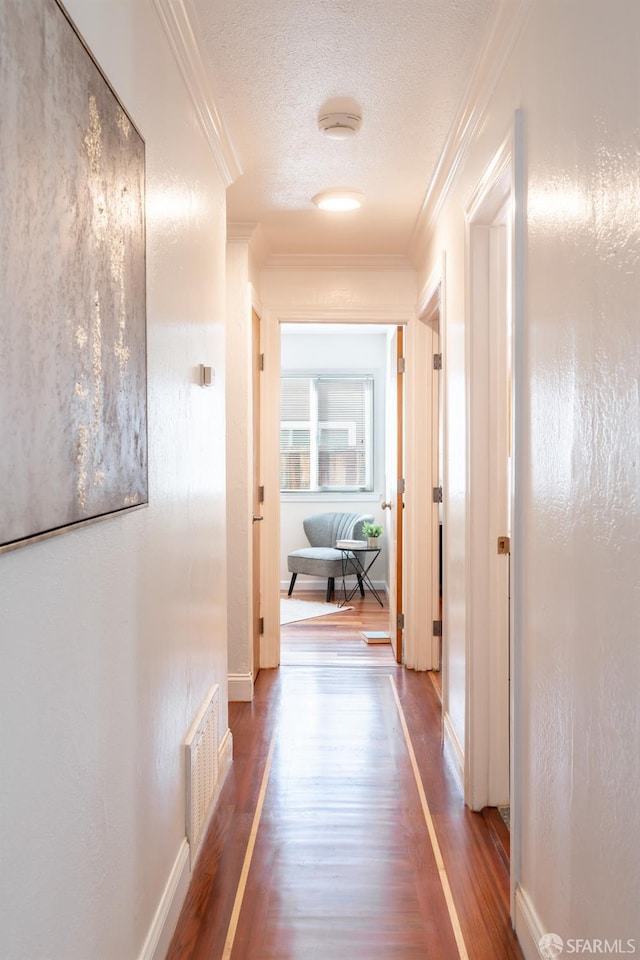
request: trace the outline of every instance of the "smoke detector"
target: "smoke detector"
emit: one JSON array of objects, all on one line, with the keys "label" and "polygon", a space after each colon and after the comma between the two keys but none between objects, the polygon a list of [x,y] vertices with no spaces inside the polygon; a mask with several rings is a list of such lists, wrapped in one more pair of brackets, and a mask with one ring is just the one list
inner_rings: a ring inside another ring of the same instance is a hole
[{"label": "smoke detector", "polygon": [[331,139],[342,140],[351,138],[359,131],[361,123],[361,116],[357,114],[343,112],[337,113],[330,113],[320,116],[318,120],[318,125],[321,132]]}]

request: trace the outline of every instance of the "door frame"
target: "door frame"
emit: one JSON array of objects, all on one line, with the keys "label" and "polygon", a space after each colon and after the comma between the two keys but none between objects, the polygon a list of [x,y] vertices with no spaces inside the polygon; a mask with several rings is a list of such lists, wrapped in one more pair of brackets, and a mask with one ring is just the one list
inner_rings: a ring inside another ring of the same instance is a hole
[{"label": "door frame", "polygon": [[[467,682],[464,780],[465,800],[473,810],[488,804],[495,738],[492,726],[492,691],[486,646],[487,637],[491,640],[492,616],[489,579],[486,575],[489,556],[496,556],[496,543],[482,518],[492,495],[492,478],[482,460],[486,459],[487,425],[491,411],[490,382],[491,365],[486,336],[491,312],[487,246],[489,238],[481,232],[494,221],[496,212],[506,199],[510,201],[507,281],[511,319],[511,455],[510,498],[511,532],[509,630],[510,687],[506,693],[510,716],[508,759],[509,795],[511,826],[511,914],[515,917],[515,898],[520,868],[520,860],[521,706],[521,570],[518,556],[522,525],[521,505],[524,451],[518,441],[522,434],[524,385],[522,348],[523,328],[525,210],[522,117],[518,109],[512,126],[466,206],[467,292],[466,340],[467,436],[467,569],[468,597],[466,631]],[[479,228],[478,241],[474,252],[472,230],[474,224]],[[481,268],[474,271],[471,256],[480,255]]]},{"label": "door frame", "polygon": [[385,488],[382,509],[389,511],[386,527],[389,535],[387,581],[389,590],[388,599],[388,631],[391,638],[391,645],[397,663],[404,663],[404,627],[402,620],[404,613],[404,513],[406,480],[405,471],[404,421],[405,416],[404,382],[406,357],[405,328],[400,325],[389,329],[387,347],[385,458]]},{"label": "door frame", "polygon": [[497,558],[496,537],[507,531],[496,528],[497,501],[501,495],[502,477],[496,454],[496,437],[503,424],[498,423],[494,382],[494,359],[502,313],[499,304],[507,301],[508,272],[501,258],[511,256],[506,243],[498,250],[498,234],[503,230],[501,214],[507,204],[512,204],[512,145],[509,137],[494,157],[466,207],[468,309],[466,378],[468,386],[467,424],[467,551],[469,594],[467,608],[467,700],[465,746],[465,800],[474,811],[509,801],[509,765],[508,724],[504,723],[509,711],[508,656],[504,637],[494,629],[499,606],[508,609],[498,572],[507,558]]},{"label": "door frame", "polygon": [[[407,489],[405,501],[405,665],[416,670],[430,670],[438,667],[437,649],[433,635],[433,621],[438,619],[439,605],[436,601],[435,579],[437,575],[438,507],[432,500],[432,488],[437,484],[438,466],[435,456],[438,424],[434,418],[433,399],[444,371],[433,371],[433,357],[438,342],[434,332],[434,319],[438,315],[440,331],[439,351],[444,354],[445,270],[445,255],[429,277],[419,297],[416,322],[407,329],[407,403],[405,441],[406,445],[405,469],[407,476]],[[443,711],[446,716],[446,658],[443,656],[442,675]],[[431,571],[429,588],[425,589],[423,578],[425,570]],[[446,479],[443,478],[444,501],[443,508],[446,514]],[[446,443],[446,418],[442,442]]]},{"label": "door frame", "polygon": [[[360,323],[409,327],[415,320],[415,313],[393,308],[388,309],[372,308],[365,313],[361,310],[328,310],[307,306],[294,311],[290,309],[274,310],[266,306],[261,315],[263,351],[265,355],[261,416],[263,481],[265,486],[264,517],[261,544],[262,593],[264,626],[261,648],[261,668],[276,668],[280,662],[280,618],[279,614],[280,580],[279,562],[273,564],[273,557],[280,557],[279,432],[280,426],[280,326],[287,323],[348,324],[356,326]],[[408,538],[405,533],[405,551]]]},{"label": "door frame", "polygon": [[252,307],[260,318],[265,314],[256,289],[249,279],[249,239],[244,229],[236,233],[230,229],[227,244],[226,280],[227,318],[234,318],[227,324],[225,350],[227,368],[231,359],[242,358],[242,363],[236,363],[234,377],[225,379],[225,405],[234,411],[236,422],[244,424],[241,430],[227,431],[225,452],[227,480],[227,527],[233,530],[233,537],[227,537],[227,636],[227,694],[230,702],[250,702],[253,698],[253,628],[254,616],[261,615],[254,608],[252,579],[253,551],[253,464],[252,441],[253,419],[252,394],[252,358]]},{"label": "door frame", "polygon": [[262,389],[261,380],[261,317],[253,305],[251,311],[251,344],[252,350],[251,405],[252,459],[253,472],[252,483],[252,553],[251,572],[252,594],[251,603],[252,617],[251,674],[255,685],[261,662],[261,625],[262,555],[261,546],[262,500],[259,493],[262,479],[261,466],[261,425],[260,418]]}]

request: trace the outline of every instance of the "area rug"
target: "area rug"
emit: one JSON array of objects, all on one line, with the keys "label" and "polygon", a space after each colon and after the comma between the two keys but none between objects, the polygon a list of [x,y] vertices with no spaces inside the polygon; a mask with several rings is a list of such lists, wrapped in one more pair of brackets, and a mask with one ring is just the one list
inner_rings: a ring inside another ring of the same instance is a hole
[{"label": "area rug", "polygon": [[350,610],[354,608],[346,606],[341,607],[336,604],[323,602],[306,601],[291,599],[280,599],[280,623],[281,625],[324,616],[339,613],[345,610]]}]

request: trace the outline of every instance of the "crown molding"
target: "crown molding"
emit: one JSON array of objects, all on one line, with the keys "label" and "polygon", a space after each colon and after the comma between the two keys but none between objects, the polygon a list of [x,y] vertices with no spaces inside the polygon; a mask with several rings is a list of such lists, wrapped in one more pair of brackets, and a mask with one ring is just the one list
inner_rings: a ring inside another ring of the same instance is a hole
[{"label": "crown molding", "polygon": [[278,323],[363,323],[370,324],[403,325],[411,323],[416,319],[415,308],[408,308],[406,304],[390,305],[386,307],[353,305],[305,305],[292,308],[290,303],[268,303],[269,314]]},{"label": "crown molding", "polygon": [[259,268],[266,258],[267,254],[267,250],[263,230],[261,224],[256,222],[227,222],[227,244],[235,243],[247,245],[253,257],[256,268]]},{"label": "crown molding", "polygon": [[495,13],[484,44],[483,49],[442,151],[413,230],[409,248],[411,259],[415,260],[419,252],[420,238],[433,226],[454,183],[466,152],[486,113],[487,108],[533,7],[534,0],[516,0],[512,2],[497,0],[494,6]]},{"label": "crown molding", "polygon": [[258,222],[227,222],[227,242],[250,243],[254,237],[259,226]]},{"label": "crown molding", "polygon": [[184,80],[206,138],[225,186],[230,186],[243,172],[224,120],[215,102],[202,50],[198,40],[197,17],[189,0],[152,0],[157,12]]},{"label": "crown molding", "polygon": [[432,271],[423,286],[418,297],[417,305],[416,309],[417,315],[422,321],[429,322],[437,310],[441,308],[442,288],[445,275],[445,262],[446,254],[443,252],[441,260]]},{"label": "crown molding", "polygon": [[403,255],[366,255],[300,254],[272,254],[267,257],[263,264],[263,269],[291,269],[336,270],[368,270],[372,271],[397,270],[414,270],[412,263]]}]

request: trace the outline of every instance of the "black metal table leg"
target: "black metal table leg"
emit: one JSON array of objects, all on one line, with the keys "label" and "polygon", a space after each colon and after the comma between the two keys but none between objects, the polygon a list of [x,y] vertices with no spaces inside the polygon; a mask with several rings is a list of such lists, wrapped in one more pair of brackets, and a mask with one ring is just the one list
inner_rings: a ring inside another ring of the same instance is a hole
[{"label": "black metal table leg", "polygon": [[[342,606],[350,601],[359,588],[362,595],[364,586],[368,588],[380,605],[384,606],[382,601],[371,580],[368,573],[380,552],[382,548],[369,548],[357,551],[344,548],[340,548],[342,553],[342,564],[343,600],[338,606]],[[354,573],[356,577],[356,584],[348,593],[345,579],[348,573]],[[373,554],[369,559],[368,554]],[[365,555],[363,560],[361,555]]]}]

